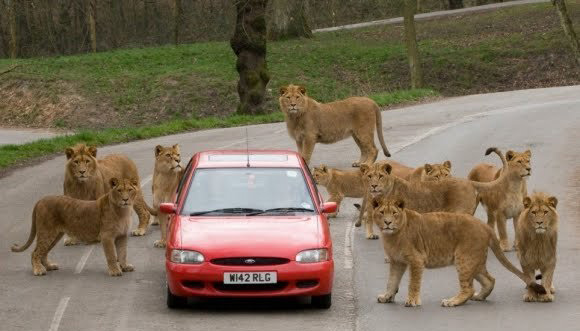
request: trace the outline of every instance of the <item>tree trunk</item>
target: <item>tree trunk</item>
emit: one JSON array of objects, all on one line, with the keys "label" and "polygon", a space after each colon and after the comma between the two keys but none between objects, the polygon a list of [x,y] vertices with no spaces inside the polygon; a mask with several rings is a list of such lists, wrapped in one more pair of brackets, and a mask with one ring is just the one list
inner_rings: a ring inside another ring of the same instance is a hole
[{"label": "tree trunk", "polygon": [[556,8],[560,18],[561,24],[563,28],[564,32],[570,43],[576,63],[580,68],[580,47],[578,39],[575,32],[571,21],[566,8],[565,0],[553,0],[553,3]]},{"label": "tree trunk", "polygon": [[174,41],[175,45],[179,45],[180,30],[182,22],[182,18],[183,10],[181,4],[181,0],[174,0],[174,13],[173,11],[174,19]]},{"label": "tree trunk", "polygon": [[9,44],[9,56],[14,59],[17,58],[18,54],[19,45],[18,34],[17,13],[16,6],[16,0],[12,0],[7,3],[8,8],[9,24],[10,37]]},{"label": "tree trunk", "polygon": [[464,8],[463,0],[449,0],[449,9],[455,9]]},{"label": "tree trunk", "polygon": [[308,22],[307,11],[307,5],[306,0],[271,0],[270,5],[268,19],[268,40],[277,40],[302,37],[311,38],[312,34],[311,28]]},{"label": "tree trunk", "polygon": [[237,14],[235,31],[230,41],[232,49],[237,57],[236,68],[240,77],[238,84],[238,92],[240,99],[240,103],[238,107],[238,112],[244,114],[253,114],[264,113],[264,108],[263,106],[266,86],[269,81],[270,77],[268,73],[266,59],[266,26],[265,13],[268,0],[237,0],[236,3]]},{"label": "tree trunk", "polygon": [[96,23],[96,0],[89,0],[88,5],[88,21],[89,31],[91,46],[91,50],[94,54],[97,50],[97,46]]},{"label": "tree trunk", "polygon": [[416,0],[405,0],[404,3],[403,15],[404,19],[404,31],[409,63],[411,78],[411,88],[420,88],[423,84],[422,73],[416,36],[414,17],[416,10]]}]

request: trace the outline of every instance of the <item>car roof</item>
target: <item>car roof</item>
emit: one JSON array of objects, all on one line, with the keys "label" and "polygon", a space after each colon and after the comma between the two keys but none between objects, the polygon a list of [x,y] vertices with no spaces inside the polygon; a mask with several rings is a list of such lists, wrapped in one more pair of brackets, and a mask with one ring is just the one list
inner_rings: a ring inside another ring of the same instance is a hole
[{"label": "car roof", "polygon": [[198,161],[197,168],[212,168],[235,167],[248,167],[248,158],[250,167],[277,167],[286,168],[290,167],[297,168],[302,168],[301,157],[297,152],[285,150],[209,150],[198,152],[194,157],[198,156]]}]

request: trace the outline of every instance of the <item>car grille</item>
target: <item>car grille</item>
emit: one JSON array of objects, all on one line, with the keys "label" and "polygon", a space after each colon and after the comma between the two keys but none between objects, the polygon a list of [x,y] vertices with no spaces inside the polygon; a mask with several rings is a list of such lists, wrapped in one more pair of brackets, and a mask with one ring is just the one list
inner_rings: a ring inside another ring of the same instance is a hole
[{"label": "car grille", "polygon": [[265,257],[236,257],[234,258],[220,258],[211,260],[211,263],[218,265],[239,266],[255,266],[274,265],[287,264],[290,260],[285,258]]},{"label": "car grille", "polygon": [[273,284],[225,284],[222,282],[216,282],[212,284],[216,290],[226,292],[244,292],[267,291],[279,291],[284,289],[288,284],[288,282],[280,282]]}]

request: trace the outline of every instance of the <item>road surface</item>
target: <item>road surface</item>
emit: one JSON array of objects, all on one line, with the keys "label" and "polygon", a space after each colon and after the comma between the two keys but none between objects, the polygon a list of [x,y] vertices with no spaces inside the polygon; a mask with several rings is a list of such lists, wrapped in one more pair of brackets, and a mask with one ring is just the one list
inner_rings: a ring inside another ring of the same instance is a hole
[{"label": "road surface", "polygon": [[34,141],[35,140],[47,138],[51,138],[59,134],[58,133],[51,131],[43,129],[24,129],[4,128],[0,128],[0,145],[15,144],[22,144]]},{"label": "road surface", "polygon": [[[404,278],[395,304],[376,304],[376,295],[384,290],[387,268],[382,259],[382,250],[378,241],[365,240],[362,229],[351,227],[355,214],[351,199],[345,199],[340,217],[332,221],[331,227],[335,250],[336,270],[332,308],[326,312],[310,309],[304,301],[236,300],[201,301],[184,311],[170,311],[165,307],[164,252],[152,246],[160,234],[155,226],[147,236],[129,239],[129,262],[135,265],[136,271],[115,279],[107,275],[101,246],[55,247],[50,258],[60,264],[60,269],[42,277],[32,276],[29,250],[23,253],[12,253],[9,248],[14,242],[23,243],[28,236],[32,206],[42,195],[62,193],[64,156],[13,173],[0,181],[0,316],[2,330],[341,330],[427,329],[516,330],[576,329],[580,322],[579,304],[580,244],[580,164],[580,86],[499,93],[453,98],[434,103],[383,112],[383,129],[386,141],[396,160],[415,166],[428,162],[453,161],[453,175],[465,176],[474,164],[482,161],[499,162],[492,156],[484,157],[484,150],[490,146],[520,150],[530,148],[533,153],[529,190],[545,190],[559,197],[560,227],[559,260],[555,275],[556,301],[550,304],[531,304],[522,302],[523,286],[516,277],[500,267],[492,254],[487,265],[497,281],[495,289],[487,302],[469,302],[465,306],[452,309],[439,307],[440,300],[455,293],[458,283],[453,267],[424,272],[421,308],[411,309],[402,307],[408,278]],[[230,128],[189,133],[101,148],[98,154],[125,153],[138,164],[147,200],[151,201],[150,183],[155,145],[181,143],[184,159],[205,148],[245,148],[245,128]],[[323,163],[346,169],[358,156],[358,150],[351,139],[332,145],[316,145],[312,165]],[[248,127],[250,148],[294,148],[283,123]],[[515,262],[515,255],[511,252],[508,257]]]}]

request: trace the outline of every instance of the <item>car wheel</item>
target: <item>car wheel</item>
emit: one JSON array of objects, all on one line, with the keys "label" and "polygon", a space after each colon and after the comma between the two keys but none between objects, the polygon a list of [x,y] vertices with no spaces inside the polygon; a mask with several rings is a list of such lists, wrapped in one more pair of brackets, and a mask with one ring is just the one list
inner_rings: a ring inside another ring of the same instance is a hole
[{"label": "car wheel", "polygon": [[187,298],[185,297],[177,296],[171,293],[171,292],[168,286],[167,289],[167,304],[168,308],[173,309],[177,309],[184,308],[187,304]]},{"label": "car wheel", "polygon": [[312,296],[311,301],[312,306],[316,308],[323,309],[328,309],[331,307],[332,303],[332,299],[331,293],[330,293],[326,295],[316,296]]}]

